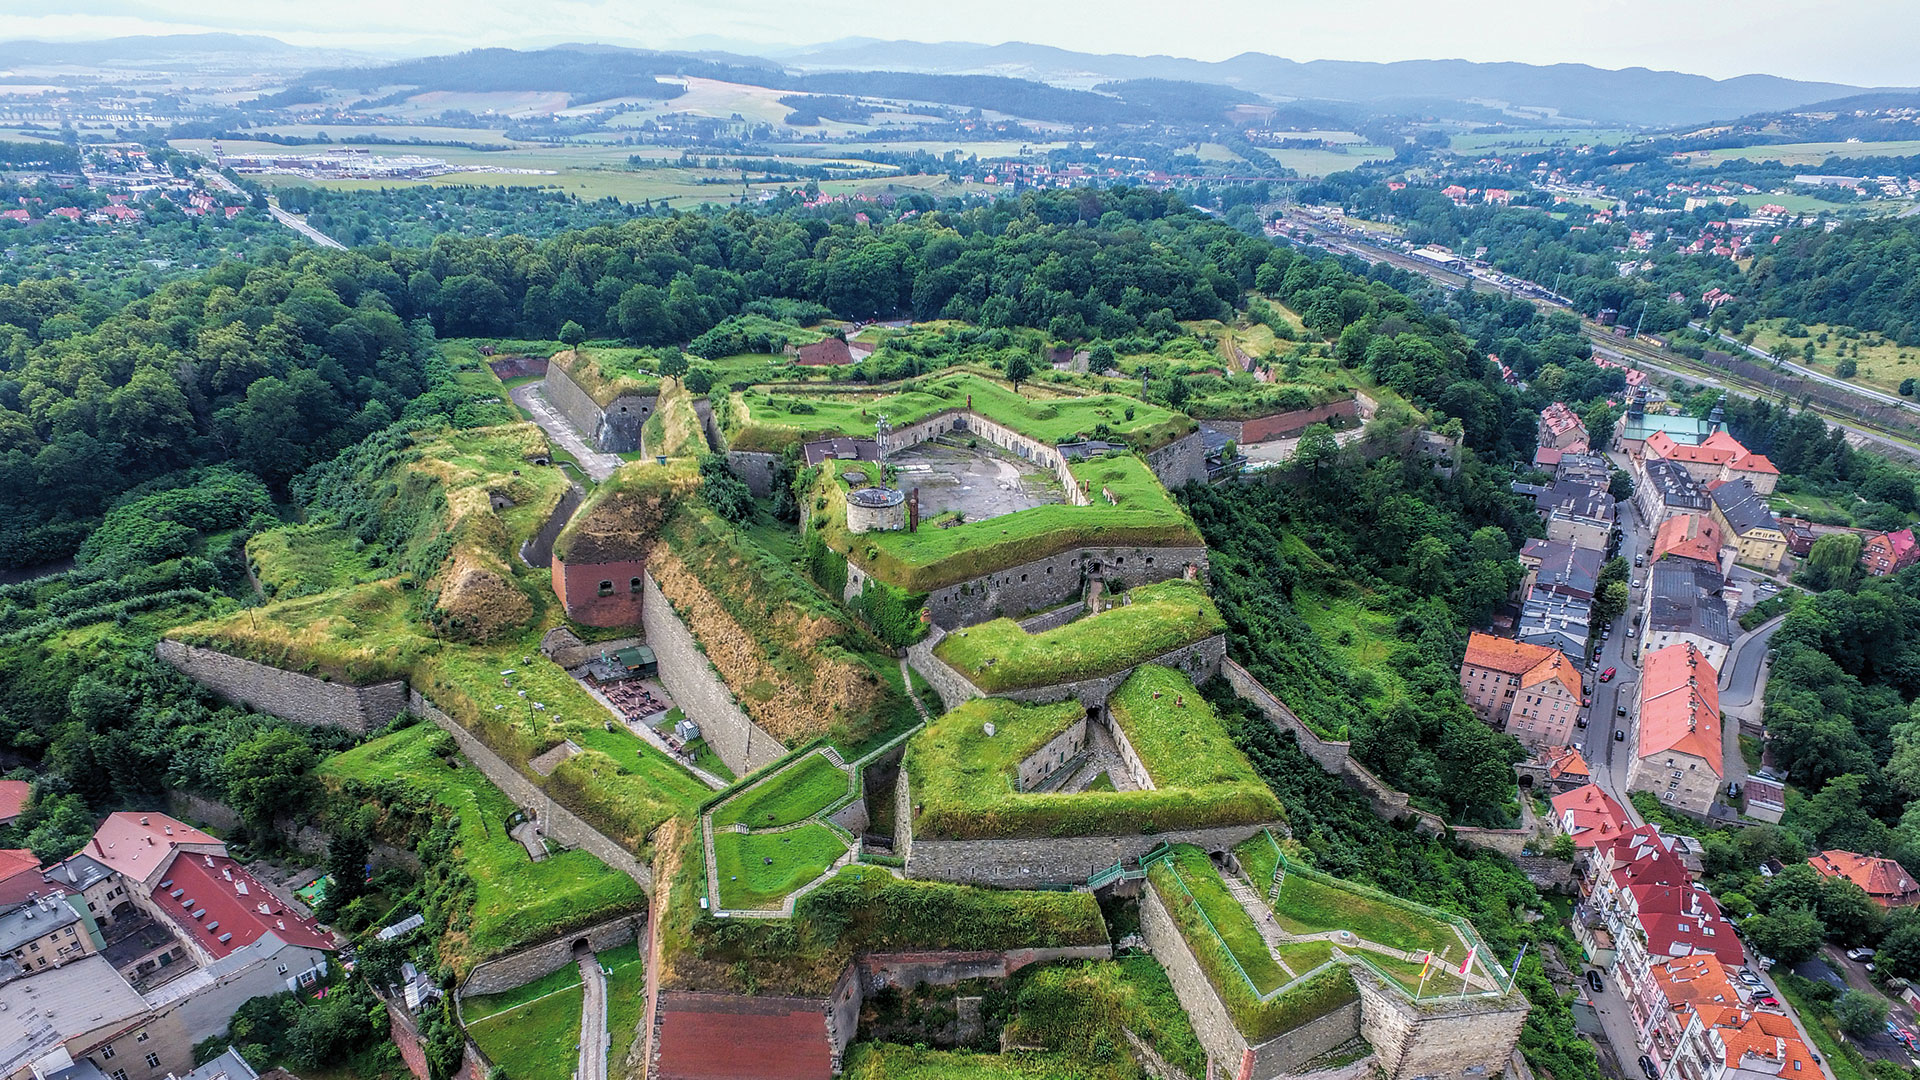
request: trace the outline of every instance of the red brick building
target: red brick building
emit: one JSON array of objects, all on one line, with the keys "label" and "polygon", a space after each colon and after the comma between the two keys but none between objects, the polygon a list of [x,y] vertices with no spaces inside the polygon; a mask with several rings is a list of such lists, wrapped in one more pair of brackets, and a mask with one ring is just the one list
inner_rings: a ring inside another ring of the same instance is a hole
[{"label": "red brick building", "polygon": [[645,560],[628,560],[605,562],[567,563],[556,553],[551,566],[553,588],[569,617],[585,625],[605,627],[635,626],[639,624],[642,605],[642,579],[646,566]]}]

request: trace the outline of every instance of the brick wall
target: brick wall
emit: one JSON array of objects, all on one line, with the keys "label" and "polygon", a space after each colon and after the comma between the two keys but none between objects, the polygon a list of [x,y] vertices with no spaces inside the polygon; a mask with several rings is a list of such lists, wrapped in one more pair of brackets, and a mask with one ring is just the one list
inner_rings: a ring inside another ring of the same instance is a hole
[{"label": "brick wall", "polygon": [[[1097,564],[1099,574],[1134,586],[1185,576],[1186,566],[1193,565],[1204,580],[1207,564],[1206,547],[1120,547],[1080,547],[932,591],[927,603],[935,623],[950,630],[1004,616],[1019,618],[1030,613],[1054,609],[1082,596],[1086,575]],[[848,587],[853,588],[851,566]]]},{"label": "brick wall", "polygon": [[662,684],[688,718],[699,724],[705,741],[737,775],[745,775],[784,756],[788,748],[749,719],[694,638],[649,574],[643,573],[642,623],[648,644],[655,652]]},{"label": "brick wall", "polygon": [[1154,888],[1149,887],[1142,891],[1140,906],[1142,934],[1153,954],[1165,970],[1178,999],[1189,1018],[1200,1043],[1221,1075],[1235,1075],[1248,1048],[1247,1040],[1240,1034],[1226,1009]]},{"label": "brick wall", "polygon": [[[551,577],[554,590],[569,617],[586,625],[602,627],[638,626],[642,623],[644,561],[568,564],[555,556],[551,565]],[[607,584],[607,592],[602,596],[602,582]]]},{"label": "brick wall", "polygon": [[[907,877],[1004,887],[1032,887],[1083,884],[1090,875],[1123,859],[1135,859],[1161,843],[1189,843],[1214,851],[1229,850],[1265,827],[1284,828],[1276,822],[1157,832],[1098,836],[1075,836],[988,840],[940,840],[910,836],[906,867]],[[902,832],[911,832],[911,807],[900,818]],[[901,772],[902,791],[907,773]]]},{"label": "brick wall", "polygon": [[521,986],[573,964],[574,943],[584,940],[591,951],[597,953],[633,942],[644,918],[636,914],[624,916],[532,946],[476,966],[456,992],[458,998],[499,993]]},{"label": "brick wall", "polygon": [[375,730],[406,709],[406,683],[396,680],[361,687],[343,684],[242,659],[224,653],[164,639],[155,646],[158,657],[226,699],[300,724],[337,726],[360,732]]},{"label": "brick wall", "polygon": [[1231,424],[1239,428],[1230,435],[1244,445],[1295,435],[1315,423],[1329,422],[1337,418],[1351,420],[1358,416],[1358,402],[1350,398],[1311,408],[1278,413],[1237,422],[1227,421],[1213,421],[1208,424],[1224,430]]}]

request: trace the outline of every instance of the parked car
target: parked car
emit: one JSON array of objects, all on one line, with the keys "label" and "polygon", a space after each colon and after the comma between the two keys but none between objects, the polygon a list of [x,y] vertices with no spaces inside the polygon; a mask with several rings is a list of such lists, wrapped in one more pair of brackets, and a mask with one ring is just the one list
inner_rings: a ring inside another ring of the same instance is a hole
[{"label": "parked car", "polygon": [[1624,706],[1616,706],[1616,716],[1624,717],[1628,715],[1628,709]]},{"label": "parked car", "polygon": [[1642,588],[1644,583],[1642,578],[1636,577],[1632,579],[1631,588],[1636,589]]},{"label": "parked car", "polygon": [[1659,1071],[1650,1057],[1643,1055],[1639,1059],[1639,1064],[1646,1077],[1650,1080],[1659,1080]]},{"label": "parked car", "polygon": [[1741,970],[1738,975],[1741,982],[1753,987],[1762,987],[1765,985],[1760,978],[1749,970]]},{"label": "parked car", "polygon": [[1622,729],[1616,729],[1614,732],[1614,740],[1620,742],[1625,742],[1626,732]]},{"label": "parked car", "polygon": [[1847,959],[1858,961],[1872,960],[1877,954],[1874,949],[1865,947],[1857,947],[1846,951]]},{"label": "parked car", "polygon": [[1754,999],[1757,1005],[1769,1008],[1778,1008],[1780,1004],[1777,998],[1769,994],[1759,996]]},{"label": "parked car", "polygon": [[1636,554],[1634,561],[1635,567],[1640,567],[1644,565],[1645,556],[1642,554]]},{"label": "parked car", "polygon": [[1603,671],[1598,680],[1603,683],[1611,681],[1616,674],[1616,668],[1610,667]]},{"label": "parked car", "polygon": [[1586,980],[1591,990],[1595,993],[1599,993],[1603,990],[1603,985],[1600,973],[1596,970],[1590,969],[1586,971]]},{"label": "parked car", "polygon": [[1627,632],[1627,637],[1630,639],[1637,638],[1637,626],[1635,627],[1630,627]]}]

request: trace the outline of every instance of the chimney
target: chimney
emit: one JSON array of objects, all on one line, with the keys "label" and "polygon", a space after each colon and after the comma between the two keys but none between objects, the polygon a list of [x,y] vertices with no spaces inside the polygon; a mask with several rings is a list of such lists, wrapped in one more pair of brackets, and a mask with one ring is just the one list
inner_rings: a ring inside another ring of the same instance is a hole
[{"label": "chimney", "polygon": [[149,826],[149,818],[143,814],[139,820],[140,825],[145,826]]},{"label": "chimney", "polygon": [[98,854],[104,855],[105,851],[101,844],[98,835],[96,834],[92,841],[93,847]]}]

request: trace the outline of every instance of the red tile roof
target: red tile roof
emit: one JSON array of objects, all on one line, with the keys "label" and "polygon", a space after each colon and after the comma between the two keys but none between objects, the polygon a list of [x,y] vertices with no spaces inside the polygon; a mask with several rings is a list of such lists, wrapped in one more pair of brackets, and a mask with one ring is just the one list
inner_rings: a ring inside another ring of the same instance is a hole
[{"label": "red tile roof", "polygon": [[45,893],[56,890],[44,883],[39,868],[39,860],[27,849],[0,849],[0,905],[20,903],[25,901],[29,892]]},{"label": "red tile roof", "polygon": [[1643,758],[1675,751],[1703,759],[1718,775],[1724,776],[1724,750],[1717,693],[1717,671],[1690,641],[1664,647],[1648,655],[1643,666],[1639,727],[1639,756]]},{"label": "red tile roof", "polygon": [[31,785],[24,781],[0,780],[0,823],[5,823],[20,815],[24,811],[31,794]]},{"label": "red tile roof", "polygon": [[1560,652],[1550,647],[1520,642],[1476,631],[1471,633],[1465,658],[1466,665],[1494,670],[1514,675],[1523,675]]},{"label": "red tile roof", "polygon": [[229,857],[182,852],[166,869],[164,878],[150,893],[155,908],[218,960],[270,933],[289,944],[329,950],[335,948],[332,939],[313,919],[300,917]]},{"label": "red tile roof", "polygon": [[1634,884],[1625,890],[1632,896],[1639,923],[1647,936],[1650,955],[1664,957],[1679,957],[1709,952],[1725,963],[1738,966],[1747,962],[1744,949],[1731,923],[1724,919],[1716,900],[1689,882],[1682,884]]},{"label": "red tile roof", "polygon": [[225,854],[224,844],[216,838],[163,814],[124,812],[111,813],[98,829],[84,851],[110,868],[136,881],[144,882],[166,863],[171,853],[182,845],[200,846],[221,855]]},{"label": "red tile roof", "polygon": [[1578,750],[1571,745],[1550,750],[1547,757],[1548,765],[1547,775],[1551,779],[1591,776],[1590,767]]},{"label": "red tile roof", "polygon": [[1601,841],[1617,837],[1629,830],[1630,822],[1622,806],[1596,784],[1590,783],[1554,797],[1551,802],[1556,820],[1573,838],[1576,849],[1592,848]]},{"label": "red tile roof", "polygon": [[1712,954],[1697,954],[1654,966],[1651,972],[1653,978],[1671,1005],[1680,1011],[1742,1005],[1743,998],[1724,964]]},{"label": "red tile roof", "polygon": [[1576,702],[1582,698],[1581,677],[1572,664],[1560,650],[1552,649],[1550,654],[1522,675],[1521,684],[1522,688],[1529,688],[1556,681],[1562,685]]},{"label": "red tile roof", "polygon": [[828,1080],[834,1073],[822,1001],[808,999],[768,998],[682,993],[662,993],[657,1077],[661,1080]]},{"label": "red tile roof", "polygon": [[1886,907],[1920,904],[1920,885],[1906,869],[1896,860],[1835,849],[1822,852],[1806,860],[1815,870],[1826,876],[1846,878],[1858,885],[1875,901]]}]

